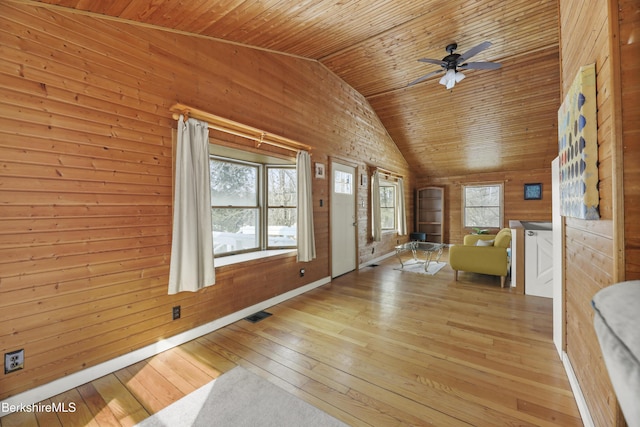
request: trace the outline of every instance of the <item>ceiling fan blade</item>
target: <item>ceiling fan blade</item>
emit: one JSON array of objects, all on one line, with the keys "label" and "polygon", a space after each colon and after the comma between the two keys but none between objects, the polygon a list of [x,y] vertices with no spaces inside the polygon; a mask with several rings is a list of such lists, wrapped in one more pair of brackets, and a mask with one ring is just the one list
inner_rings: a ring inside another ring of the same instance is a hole
[{"label": "ceiling fan blade", "polygon": [[473,56],[488,48],[492,45],[492,43],[488,41],[486,41],[470,49],[459,57],[457,61],[458,63],[459,64],[467,60]]},{"label": "ceiling fan blade", "polygon": [[423,59],[418,59],[419,62],[431,63],[432,64],[443,66],[443,64],[447,65],[441,60],[439,60],[427,58],[421,58]]},{"label": "ceiling fan blade", "polygon": [[470,62],[461,65],[457,68],[464,69],[486,69],[488,70],[497,69],[501,67],[501,63],[487,62]]},{"label": "ceiling fan blade", "polygon": [[411,86],[421,82],[427,79],[432,76],[437,74],[443,72],[443,70],[439,70],[432,72],[425,75],[409,83],[407,86]]}]

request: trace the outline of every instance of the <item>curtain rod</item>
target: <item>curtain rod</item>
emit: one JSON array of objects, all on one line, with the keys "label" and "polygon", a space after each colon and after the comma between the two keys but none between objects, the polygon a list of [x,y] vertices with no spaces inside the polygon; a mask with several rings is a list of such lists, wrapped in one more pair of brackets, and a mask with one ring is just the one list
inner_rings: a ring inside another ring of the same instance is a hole
[{"label": "curtain rod", "polygon": [[297,151],[302,150],[311,151],[311,147],[308,145],[246,125],[191,107],[178,103],[170,107],[174,119],[178,120],[181,113],[186,119],[190,117],[207,122],[209,128],[229,134],[252,140],[257,142],[257,149],[262,143],[292,151]]},{"label": "curtain rod", "polygon": [[375,166],[374,171],[377,171],[385,175],[396,178],[404,178],[403,175],[393,172],[383,168],[377,167],[376,168]]}]

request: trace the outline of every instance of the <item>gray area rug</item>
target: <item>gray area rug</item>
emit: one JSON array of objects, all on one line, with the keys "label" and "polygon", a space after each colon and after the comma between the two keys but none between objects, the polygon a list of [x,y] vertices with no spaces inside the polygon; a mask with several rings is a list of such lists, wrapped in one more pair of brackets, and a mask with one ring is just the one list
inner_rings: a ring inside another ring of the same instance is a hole
[{"label": "gray area rug", "polygon": [[272,426],[276,427],[293,426],[343,427],[347,425],[317,408],[289,393],[268,381],[238,366],[141,422],[137,425],[141,427],[225,426],[241,427]]}]

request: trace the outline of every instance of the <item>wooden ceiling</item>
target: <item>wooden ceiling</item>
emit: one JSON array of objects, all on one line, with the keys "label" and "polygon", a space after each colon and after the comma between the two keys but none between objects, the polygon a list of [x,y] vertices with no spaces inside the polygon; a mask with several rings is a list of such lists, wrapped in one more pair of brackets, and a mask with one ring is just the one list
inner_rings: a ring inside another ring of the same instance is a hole
[{"label": "wooden ceiling", "polygon": [[[558,0],[298,0],[189,0],[123,0],[101,1],[73,0],[41,0],[41,2],[163,27],[253,46],[319,61],[366,97],[419,178],[465,175],[484,172],[509,171],[549,168],[551,160],[557,155],[557,110],[560,104],[558,17]],[[440,59],[446,55],[445,46],[456,41],[460,54],[483,41],[490,41],[494,45],[474,57],[473,61],[493,61],[503,63],[500,70],[469,70],[464,72],[467,78],[449,91],[438,84],[438,76],[408,88],[408,83],[425,74],[437,70],[438,66],[416,61],[424,57]]]}]

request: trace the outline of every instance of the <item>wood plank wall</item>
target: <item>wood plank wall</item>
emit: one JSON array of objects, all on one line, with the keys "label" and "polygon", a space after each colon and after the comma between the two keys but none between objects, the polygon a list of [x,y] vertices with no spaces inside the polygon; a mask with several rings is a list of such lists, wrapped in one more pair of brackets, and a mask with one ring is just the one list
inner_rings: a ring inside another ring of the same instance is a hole
[{"label": "wood plank wall", "polygon": [[618,18],[614,25],[618,28],[619,42],[621,89],[622,129],[624,176],[624,230],[625,280],[640,280],[640,204],[637,199],[640,194],[640,135],[640,75],[640,42],[639,38],[640,20],[640,3],[636,0],[618,1]]},{"label": "wood plank wall", "polygon": [[[411,200],[411,178],[407,164],[364,98],[316,62],[195,37],[23,3],[0,2],[0,206],[0,353],[24,348],[26,369],[0,377],[0,399],[65,376],[328,276],[329,266],[329,179],[313,180],[315,226],[318,258],[304,265],[308,274],[300,279],[294,255],[217,269],[217,285],[195,293],[167,294],[171,231],[171,131],[176,125],[168,108],[177,101],[312,145],[312,161],[327,164],[331,155],[356,163],[359,173],[366,173],[371,165],[384,167],[407,176],[407,200]],[[367,227],[359,226],[360,263],[391,250],[396,239],[371,244]],[[182,319],[171,321],[171,307],[182,305]],[[365,185],[358,194],[368,207],[368,192]]]},{"label": "wood plank wall", "polygon": [[[563,97],[570,86],[580,66],[596,62],[598,121],[600,211],[601,219],[597,221],[586,221],[570,218],[565,219],[566,351],[571,362],[595,424],[611,426],[624,424],[602,357],[599,345],[593,327],[593,313],[590,302],[596,292],[620,280],[617,257],[618,253],[616,244],[618,232],[615,209],[619,206],[617,177],[622,169],[622,162],[615,156],[622,143],[616,131],[616,99],[619,95],[620,86],[617,82],[617,61],[611,31],[617,24],[611,25],[610,19],[618,19],[610,13],[626,2],[614,0],[608,3],[596,0],[580,2],[560,0],[562,91]],[[633,9],[629,1],[626,10]],[[636,164],[631,170],[638,171]],[[637,222],[637,217],[630,220]]]},{"label": "wood plank wall", "polygon": [[[504,183],[504,227],[508,226],[510,220],[537,221],[551,221],[551,168],[547,169],[539,169],[527,171],[512,171],[496,173],[476,174],[464,176],[455,176],[443,178],[418,178],[418,187],[429,185],[445,187],[445,220],[444,241],[453,244],[461,244],[465,234],[469,234],[472,230],[463,228],[462,207],[462,185],[490,183]],[[524,183],[542,183],[543,194],[541,200],[524,200]]]}]

